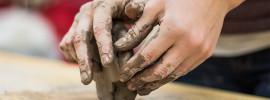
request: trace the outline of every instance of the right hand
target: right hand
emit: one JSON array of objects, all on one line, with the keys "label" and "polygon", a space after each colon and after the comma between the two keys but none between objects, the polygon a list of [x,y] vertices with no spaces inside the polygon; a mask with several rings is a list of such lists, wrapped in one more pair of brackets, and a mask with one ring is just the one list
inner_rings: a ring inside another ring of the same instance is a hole
[{"label": "right hand", "polygon": [[[74,21],[71,27],[67,33],[62,40],[59,46],[60,46],[61,51],[69,62],[77,62],[79,65],[81,78],[81,82],[86,85],[92,82],[93,66],[98,63],[99,57],[95,57],[91,54],[91,50],[93,50],[92,46],[89,41],[95,39],[92,37],[95,37],[99,52],[101,59],[102,66],[106,67],[110,66],[113,60],[114,56],[112,38],[111,34],[112,26],[112,18],[123,20],[125,22],[134,22],[142,13],[145,3],[149,0],[95,0],[95,1],[87,3],[80,7],[80,11],[75,17]],[[125,9],[125,13],[123,13],[124,11]]]},{"label": "right hand", "polygon": [[232,9],[236,7],[245,0],[149,0],[146,5],[142,16],[124,37],[115,42],[115,47],[119,50],[125,51],[126,50],[131,50],[143,41],[155,25],[159,24],[160,26],[150,39],[146,42],[134,56],[124,65],[120,76],[120,80],[127,83],[129,90],[136,91],[140,95],[146,95],[165,84],[170,82],[186,74],[198,66],[208,58],[211,56],[214,51],[223,23],[225,15]]}]

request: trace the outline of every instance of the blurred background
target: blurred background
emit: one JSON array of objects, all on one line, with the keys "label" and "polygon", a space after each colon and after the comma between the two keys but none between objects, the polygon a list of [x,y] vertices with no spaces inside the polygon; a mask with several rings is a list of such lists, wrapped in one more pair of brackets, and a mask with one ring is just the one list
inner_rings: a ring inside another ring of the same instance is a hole
[{"label": "blurred background", "polygon": [[0,0],[0,50],[8,52],[24,54],[35,56],[44,57],[54,59],[62,60],[64,59],[59,50],[58,45],[64,35],[70,27],[73,21],[74,16],[79,10],[80,6],[90,0]]}]

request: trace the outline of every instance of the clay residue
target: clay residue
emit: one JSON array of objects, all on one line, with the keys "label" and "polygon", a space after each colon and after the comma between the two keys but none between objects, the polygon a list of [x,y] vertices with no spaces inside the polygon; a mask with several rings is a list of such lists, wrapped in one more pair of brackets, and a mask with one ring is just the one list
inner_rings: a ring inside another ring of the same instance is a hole
[{"label": "clay residue", "polygon": [[[124,64],[123,70],[120,77],[121,78],[125,81],[126,81],[132,77],[132,76],[145,67],[148,63],[148,60],[147,62],[146,58],[139,54],[136,55],[134,60],[131,59],[125,66]],[[123,77],[124,76],[126,77]]]}]

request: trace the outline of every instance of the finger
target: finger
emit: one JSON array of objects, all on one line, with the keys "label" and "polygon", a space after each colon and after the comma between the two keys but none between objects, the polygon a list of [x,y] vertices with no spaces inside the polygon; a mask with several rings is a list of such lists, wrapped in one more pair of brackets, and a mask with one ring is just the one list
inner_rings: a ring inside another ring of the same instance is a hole
[{"label": "finger", "polygon": [[[123,69],[120,76],[120,81],[124,82],[125,81],[129,80],[132,76],[145,67],[150,64],[157,59],[172,45],[174,41],[171,39],[169,39],[168,35],[164,35],[169,31],[164,28],[159,29],[161,30],[158,29],[148,42],[144,44],[144,45],[135,56],[132,57],[123,67]],[[168,42],[163,42],[163,41],[167,41]]]},{"label": "finger", "polygon": [[182,61],[180,65],[178,66],[177,67],[174,71],[165,78],[151,82],[147,83],[143,86],[137,90],[137,93],[140,95],[147,95],[151,92],[168,83],[175,80],[180,77],[187,74],[189,71],[188,69],[196,62],[198,61],[200,57],[197,57],[193,56],[197,54],[195,54],[191,56],[186,58],[186,59]]},{"label": "finger", "polygon": [[148,68],[147,68],[140,72],[128,81],[128,88],[133,91],[139,89],[137,88],[141,88],[144,84],[151,82],[153,82],[158,80],[162,80],[163,79],[173,72],[183,60],[188,53],[183,52],[179,53],[176,53],[180,51],[179,50],[177,47],[171,47],[158,61],[158,62]]},{"label": "finger", "polygon": [[130,18],[134,20],[140,18],[143,13],[144,8],[146,3],[147,3],[148,0],[131,0],[131,2],[126,5],[125,10],[125,14]]},{"label": "finger", "polygon": [[64,55],[66,59],[70,62],[76,62],[77,60],[77,59],[73,43],[74,33],[75,35],[78,23],[78,20],[80,16],[80,13],[77,13],[75,17],[73,23],[71,27],[60,43],[59,46],[61,51]]},{"label": "finger", "polygon": [[86,85],[90,83],[92,80],[92,74],[93,65],[91,51],[89,51],[89,43],[93,36],[92,25],[92,19],[91,3],[86,3],[86,4],[82,6],[80,10],[81,14],[80,19],[78,22],[78,27],[77,25],[76,33],[74,39],[74,45],[77,57],[77,61],[79,65],[81,76],[81,82]]},{"label": "finger", "polygon": [[139,19],[132,27],[124,37],[120,39],[116,42],[114,44],[116,49],[123,51],[132,49],[133,48],[139,45],[143,40],[149,33],[153,28],[154,25],[158,18],[156,17],[157,13],[157,12],[150,10],[153,12],[151,12],[144,10],[145,11],[143,15]]},{"label": "finger", "polygon": [[[114,20],[112,32],[113,36],[113,39],[114,41],[117,40],[122,37],[127,33],[127,29],[123,23],[117,20]],[[122,68],[122,67],[132,56],[134,54],[132,50],[128,51],[123,51],[125,52],[118,51],[118,60],[120,68]]]},{"label": "finger", "polygon": [[113,26],[112,30],[113,40],[114,42],[122,37],[127,33],[127,29],[124,24],[124,23],[119,20],[113,20]]},{"label": "finger", "polygon": [[205,56],[203,56],[193,64],[192,64],[190,68],[189,66],[189,68],[186,73],[187,73],[193,70],[201,64],[207,59],[210,57],[211,57],[212,53],[213,53],[214,49],[212,49],[208,51],[203,55]]},{"label": "finger", "polygon": [[[153,65],[139,73],[131,79],[128,83],[128,85],[129,89],[134,90],[136,90],[141,87],[145,84],[151,82],[164,79],[166,77],[174,71],[183,61],[186,57],[192,53],[193,53],[193,51],[188,49],[185,45],[175,45],[171,47],[170,48],[162,57],[161,57],[157,63]],[[174,34],[174,31],[170,32],[172,33],[168,32],[166,33],[167,36],[167,39],[162,41],[170,42],[170,40],[175,40],[173,39],[174,38],[167,35],[167,34]],[[162,44],[160,45],[164,45],[166,44]],[[165,37],[166,37],[166,36],[162,36]],[[167,29],[166,27],[165,29]],[[175,41],[171,41],[173,42]],[[152,45],[151,47],[153,47]]]},{"label": "finger", "polygon": [[59,45],[60,49],[60,50],[68,62],[74,62],[75,64],[76,60],[76,57],[74,48],[72,40],[74,39],[72,39],[73,37],[68,34],[66,34],[63,39],[60,43]]},{"label": "finger", "polygon": [[114,56],[112,41],[111,31],[112,27],[112,13],[113,13],[111,8],[109,3],[104,1],[98,1],[96,2],[95,3],[95,7],[96,7],[94,11],[94,24],[93,22],[94,30],[94,35],[96,39],[102,64],[105,67],[107,67],[112,64]]},{"label": "finger", "polygon": [[180,76],[176,76],[171,74],[168,76],[169,77],[162,80],[156,81],[149,83],[145,84],[143,87],[138,90],[137,89],[137,94],[142,95],[140,96],[147,95],[153,91],[166,84],[167,83],[168,83],[178,78]]}]

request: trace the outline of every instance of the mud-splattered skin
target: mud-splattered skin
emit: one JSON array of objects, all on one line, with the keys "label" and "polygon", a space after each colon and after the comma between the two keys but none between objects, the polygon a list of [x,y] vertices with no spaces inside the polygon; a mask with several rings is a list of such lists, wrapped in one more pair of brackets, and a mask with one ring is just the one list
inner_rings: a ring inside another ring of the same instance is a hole
[{"label": "mud-splattered skin", "polygon": [[[135,15],[127,15],[131,12],[140,12],[135,16],[140,16],[138,14],[142,14],[142,8],[131,7],[130,6],[128,10],[124,10],[126,5],[135,5],[140,4],[140,7],[142,7],[141,4],[147,2],[147,0],[94,0],[93,2],[89,2],[85,4],[80,8],[80,12],[76,15],[73,23],[70,29],[63,39],[60,44],[60,49],[68,61],[73,62],[78,62],[80,67],[79,66],[82,80],[82,83],[87,84],[91,83],[93,70],[94,69],[97,71],[101,68],[93,68],[94,65],[102,64],[100,66],[107,67],[111,66],[113,61],[115,57],[111,31],[112,29],[112,19],[116,19],[129,23],[133,22],[137,19],[127,17]],[[98,49],[98,54],[91,51],[96,51],[94,48]]]},{"label": "mud-splattered skin", "polygon": [[[113,43],[113,39],[115,41],[124,36],[127,32],[127,31],[123,23],[119,23],[111,20],[115,19],[120,20],[124,22],[130,23],[135,21],[136,19],[129,18],[124,12],[142,12],[142,10],[137,8],[129,8],[129,10],[124,10],[125,6],[133,3],[138,4],[135,2],[145,2],[148,0],[132,0],[132,2],[129,0],[94,0],[96,1],[86,3],[80,8],[80,12],[76,15],[73,23],[70,29],[63,39],[60,44],[60,48],[62,52],[69,61],[73,62],[77,62],[79,65],[81,78],[81,82],[85,85],[90,84],[93,78],[96,82],[97,92],[100,100],[133,100],[136,96],[136,92],[129,91],[126,84],[119,81],[119,73],[121,67],[130,59],[133,54],[133,51],[128,51],[118,52],[114,50]],[[114,24],[114,28],[111,26]],[[113,32],[114,34],[110,33]]]},{"label": "mud-splattered skin", "polygon": [[[152,29],[155,25],[159,24],[160,28],[156,31],[154,36],[143,45],[140,49],[123,67],[120,77],[120,81],[124,82],[128,82],[128,88],[133,91],[137,91],[138,94],[145,95],[165,84],[176,79],[177,78],[186,74],[195,68],[212,55],[214,51],[222,26],[225,15],[232,9],[242,3],[245,0],[149,0],[146,4],[142,15],[135,24],[124,37],[120,39],[114,44],[117,49],[122,51],[129,50],[139,45]],[[151,63],[156,62],[155,65]]]},{"label": "mud-splattered skin", "polygon": [[[127,23],[135,21],[129,19],[139,18],[135,24],[124,37],[120,39],[114,44],[116,49],[123,51],[130,50],[140,44],[141,41],[145,38],[155,25],[160,24],[160,28],[153,37],[124,65],[119,79],[123,82],[128,82],[129,90],[135,90],[139,94],[143,95],[147,94],[161,86],[187,73],[199,65],[213,53],[222,25],[224,17],[230,10],[245,0],[148,0],[134,0],[133,2],[137,1],[137,3],[129,3],[129,0],[97,0],[93,2],[85,4],[75,18],[75,20],[70,30],[61,43],[60,47],[68,60],[82,63],[80,68],[83,84],[89,84],[92,77],[93,65],[95,62],[100,63],[96,60],[92,60],[95,54],[89,53],[88,39],[93,35],[95,37],[100,58],[103,67],[109,67],[115,60],[116,56],[113,50],[111,30],[112,28],[112,19],[119,19]],[[148,66],[157,59],[161,59],[163,60],[158,60],[156,64]],[[142,1],[147,1],[146,4],[138,3]],[[142,12],[142,6],[145,7]],[[129,11],[133,9],[134,11]],[[84,32],[80,30],[85,30]]]}]

